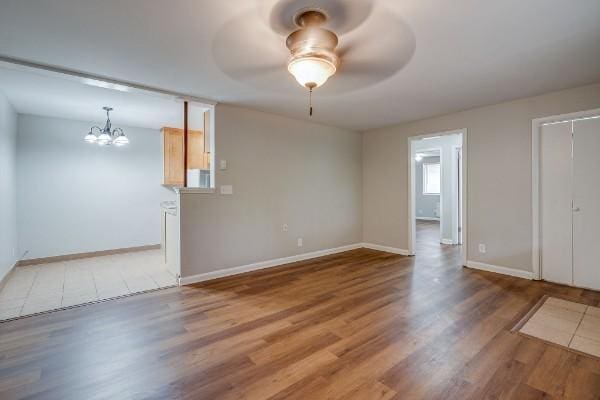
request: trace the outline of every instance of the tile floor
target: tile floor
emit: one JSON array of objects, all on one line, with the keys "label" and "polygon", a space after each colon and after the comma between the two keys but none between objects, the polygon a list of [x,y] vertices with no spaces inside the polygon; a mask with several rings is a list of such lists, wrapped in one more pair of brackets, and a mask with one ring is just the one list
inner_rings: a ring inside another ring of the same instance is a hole
[{"label": "tile floor", "polygon": [[519,331],[530,336],[535,337],[595,356],[600,357],[600,308],[552,297],[548,297],[543,304],[522,327]]},{"label": "tile floor", "polygon": [[151,250],[76,260],[21,267],[15,269],[0,292],[0,320],[4,320],[59,308],[66,307],[153,289],[173,286],[177,283],[174,275],[168,271],[163,263],[161,250]]}]

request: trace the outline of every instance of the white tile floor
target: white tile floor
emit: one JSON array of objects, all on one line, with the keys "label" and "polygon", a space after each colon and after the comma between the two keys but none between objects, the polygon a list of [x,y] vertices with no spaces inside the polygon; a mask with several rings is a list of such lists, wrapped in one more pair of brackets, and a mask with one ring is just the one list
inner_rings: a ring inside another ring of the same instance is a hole
[{"label": "white tile floor", "polygon": [[521,328],[520,332],[535,337],[595,356],[600,358],[600,308],[552,297],[548,297],[544,302]]},{"label": "white tile floor", "polygon": [[151,250],[106,256],[16,268],[0,292],[0,320],[51,310],[158,288],[173,286],[177,283],[174,275],[168,271],[163,263],[161,250]]}]

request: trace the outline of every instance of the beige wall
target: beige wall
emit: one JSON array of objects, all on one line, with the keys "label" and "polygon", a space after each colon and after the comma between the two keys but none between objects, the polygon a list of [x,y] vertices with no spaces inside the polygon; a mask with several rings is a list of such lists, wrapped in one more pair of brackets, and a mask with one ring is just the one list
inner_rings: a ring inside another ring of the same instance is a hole
[{"label": "beige wall", "polygon": [[[182,277],[190,276],[298,254],[358,243],[362,241],[362,141],[359,133],[282,117],[271,114],[218,104],[215,116],[217,166],[222,158],[228,161],[228,170],[216,170],[216,185],[233,185],[234,194],[230,196],[217,194],[181,194]],[[300,248],[296,245],[298,236],[303,238],[304,246]],[[289,224],[289,232],[282,232],[283,223]]]},{"label": "beige wall", "polygon": [[[370,243],[404,249],[408,249],[408,182],[407,137],[466,128],[468,132],[468,260],[527,271],[532,271],[531,146],[531,129],[532,119],[542,117],[591,109],[600,108],[600,84],[596,84],[447,115],[365,132],[363,136],[363,241]],[[488,253],[480,254],[477,250],[478,243],[486,243]]]}]

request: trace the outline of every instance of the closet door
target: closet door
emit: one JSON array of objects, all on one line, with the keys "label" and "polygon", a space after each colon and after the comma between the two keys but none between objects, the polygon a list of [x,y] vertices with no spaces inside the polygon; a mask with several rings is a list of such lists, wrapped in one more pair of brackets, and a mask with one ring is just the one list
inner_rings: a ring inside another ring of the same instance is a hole
[{"label": "closet door", "polygon": [[600,118],[575,121],[573,128],[574,133],[573,140],[573,282],[575,286],[590,288],[600,290],[600,139]]},{"label": "closet door", "polygon": [[573,284],[572,263],[572,214],[571,207],[572,155],[571,122],[541,126],[540,140],[540,187],[541,251],[542,278],[549,281],[571,285]]}]

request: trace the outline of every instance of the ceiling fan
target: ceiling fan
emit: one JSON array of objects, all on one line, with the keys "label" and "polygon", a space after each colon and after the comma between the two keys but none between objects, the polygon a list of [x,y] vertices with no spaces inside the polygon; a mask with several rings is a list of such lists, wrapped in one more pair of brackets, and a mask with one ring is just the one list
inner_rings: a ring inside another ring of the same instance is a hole
[{"label": "ceiling fan", "polygon": [[309,115],[312,116],[312,90],[322,85],[336,72],[340,62],[340,58],[336,53],[336,48],[338,44],[338,38],[336,34],[322,27],[328,17],[320,10],[308,10],[298,14],[294,20],[299,29],[287,36],[286,45],[291,52],[291,56],[288,62],[288,70],[295,78],[299,84],[309,89],[310,96],[309,105]]},{"label": "ceiling fan", "polygon": [[365,0],[351,2],[344,0],[262,0],[262,7],[252,8],[225,23],[214,38],[213,49],[214,58],[221,71],[235,80],[260,89],[263,96],[268,92],[275,93],[274,101],[282,101],[282,96],[290,91],[289,80],[284,77],[290,72],[297,82],[309,91],[309,115],[312,115],[312,91],[327,83],[321,94],[328,96],[337,96],[379,83],[395,74],[409,61],[415,51],[415,39],[411,29],[399,16],[389,10],[382,3]]}]

